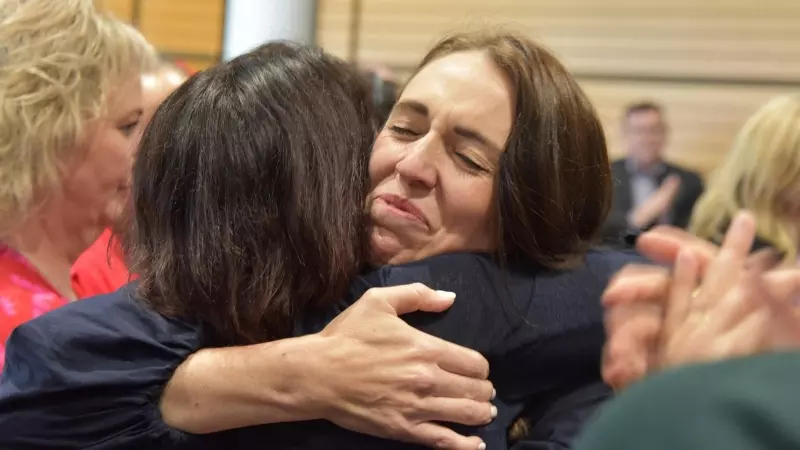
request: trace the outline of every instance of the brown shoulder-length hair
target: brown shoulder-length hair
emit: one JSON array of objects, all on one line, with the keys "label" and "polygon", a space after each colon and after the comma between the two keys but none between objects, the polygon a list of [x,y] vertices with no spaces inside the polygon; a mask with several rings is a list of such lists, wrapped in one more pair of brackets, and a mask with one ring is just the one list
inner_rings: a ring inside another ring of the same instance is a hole
[{"label": "brown shoulder-length hair", "polygon": [[498,254],[502,260],[519,259],[535,262],[546,267],[561,268],[580,261],[597,236],[610,208],[612,185],[605,138],[602,126],[590,101],[566,68],[548,51],[525,36],[502,30],[459,33],[443,39],[426,55],[418,67],[417,72],[433,61],[451,54],[466,51],[484,51],[505,75],[510,83],[515,104],[515,117],[495,181]]},{"label": "brown shoulder-length hair", "polygon": [[271,43],[192,77],[162,103],[143,135],[133,173],[132,209],[123,243],[132,272],[139,275],[138,294],[156,310],[166,315],[193,318],[208,324],[225,344],[245,344],[291,336],[295,320],[309,308],[322,307],[340,299],[367,254],[365,250],[364,201],[368,186],[368,160],[377,127],[368,92],[359,73],[344,62],[313,48],[287,43]]}]

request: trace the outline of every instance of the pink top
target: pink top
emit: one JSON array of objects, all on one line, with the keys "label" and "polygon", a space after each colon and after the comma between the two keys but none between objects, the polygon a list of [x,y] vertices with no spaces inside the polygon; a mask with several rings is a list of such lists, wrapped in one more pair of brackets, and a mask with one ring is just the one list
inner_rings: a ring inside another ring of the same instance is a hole
[{"label": "pink top", "polygon": [[39,272],[25,257],[14,250],[0,243],[0,369],[2,369],[5,353],[5,343],[15,327],[27,321],[68,303],[68,299],[64,298]]}]

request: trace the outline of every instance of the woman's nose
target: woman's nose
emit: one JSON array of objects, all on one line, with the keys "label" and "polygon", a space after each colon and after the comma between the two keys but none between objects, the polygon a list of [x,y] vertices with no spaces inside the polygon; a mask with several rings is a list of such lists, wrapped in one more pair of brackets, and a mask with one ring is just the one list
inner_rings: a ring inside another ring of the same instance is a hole
[{"label": "woman's nose", "polygon": [[434,161],[438,152],[436,143],[430,138],[425,138],[414,145],[396,164],[396,170],[400,177],[409,185],[423,187],[427,189],[432,189],[436,183],[437,173]]}]

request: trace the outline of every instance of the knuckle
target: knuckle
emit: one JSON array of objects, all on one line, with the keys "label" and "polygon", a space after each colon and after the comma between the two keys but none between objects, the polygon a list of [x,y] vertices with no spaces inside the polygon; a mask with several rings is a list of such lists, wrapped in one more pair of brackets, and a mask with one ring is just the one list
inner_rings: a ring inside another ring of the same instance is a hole
[{"label": "knuckle", "polygon": [[463,409],[464,413],[463,419],[470,425],[478,425],[488,423],[491,419],[491,405],[486,403],[471,402],[471,405]]},{"label": "knuckle", "polygon": [[475,352],[476,357],[479,362],[477,367],[480,374],[481,379],[486,380],[490,373],[490,368],[488,360],[479,353]]},{"label": "knuckle", "polygon": [[493,399],[494,394],[495,390],[493,384],[488,381],[481,381],[481,387],[479,391],[479,396],[474,400],[483,401],[489,401]]},{"label": "knuckle", "polygon": [[436,383],[436,378],[433,370],[428,367],[422,366],[419,367],[411,373],[409,381],[414,389],[419,392],[426,393],[432,391]]},{"label": "knuckle", "polygon": [[428,336],[421,335],[415,342],[413,349],[413,353],[416,359],[424,361],[435,361],[438,357],[440,352],[436,344],[426,337]]},{"label": "knuckle", "polygon": [[417,282],[409,285],[409,287],[414,294],[421,297],[428,288],[423,284],[419,282]]},{"label": "knuckle", "polygon": [[379,288],[371,288],[366,291],[362,297],[363,298],[370,299],[374,299],[378,297],[379,297]]},{"label": "knuckle", "polygon": [[456,444],[451,437],[445,436],[437,436],[433,443],[433,448],[440,449],[454,449]]}]

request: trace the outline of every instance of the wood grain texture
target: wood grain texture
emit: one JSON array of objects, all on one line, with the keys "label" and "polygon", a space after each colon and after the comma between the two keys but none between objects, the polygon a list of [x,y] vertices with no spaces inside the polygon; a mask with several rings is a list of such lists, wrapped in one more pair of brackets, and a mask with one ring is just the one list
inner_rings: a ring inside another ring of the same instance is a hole
[{"label": "wood grain texture", "polygon": [[[756,108],[774,95],[800,90],[800,0],[728,0],[724,1],[662,0],[362,0],[361,25],[358,35],[358,61],[370,63],[381,62],[396,68],[402,79],[437,40],[448,32],[483,27],[503,26],[526,33],[552,50],[578,78],[593,101],[604,123],[612,156],[620,156],[619,121],[626,104],[647,98],[662,103],[666,108],[672,131],[668,157],[706,174],[716,166],[727,151],[736,131]],[[349,35],[348,0],[320,0],[318,44],[335,54],[346,57]]]},{"label": "wood grain texture", "polygon": [[[205,68],[216,63],[221,52],[224,21],[225,0],[138,0],[139,6],[138,26],[143,35],[162,53],[169,55],[176,55],[182,59],[190,61],[193,67]],[[137,0],[95,0],[96,7],[110,12],[118,18],[127,22],[133,22]]]},{"label": "wood grain texture", "polygon": [[133,0],[95,0],[94,3],[100,9],[109,12],[119,19],[127,22],[131,22],[133,15]]},{"label": "wood grain texture", "polygon": [[670,136],[666,155],[667,159],[697,170],[706,176],[717,166],[728,150],[738,130],[755,110],[772,97],[785,93],[784,88],[767,86],[747,86],[723,84],[702,84],[657,82],[638,82],[583,79],[579,82],[591,99],[603,123],[609,146],[609,153],[614,158],[622,156],[624,152],[620,134],[624,110],[629,103],[642,100],[653,100],[663,105],[670,128]]},{"label": "wood grain texture", "polygon": [[351,32],[352,8],[354,0],[325,0],[318,1],[317,22],[317,42],[322,44],[325,49],[329,52],[345,59],[350,58],[349,51]]},{"label": "wood grain texture", "polygon": [[205,55],[217,55],[221,52],[224,11],[224,0],[142,0],[142,6],[140,28],[142,32],[160,51],[174,53]]}]

